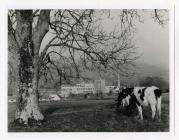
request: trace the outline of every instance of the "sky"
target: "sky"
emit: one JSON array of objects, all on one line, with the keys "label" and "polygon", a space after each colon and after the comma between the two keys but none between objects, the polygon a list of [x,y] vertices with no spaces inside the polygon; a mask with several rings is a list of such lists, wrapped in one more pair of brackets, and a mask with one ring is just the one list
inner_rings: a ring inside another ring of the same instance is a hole
[{"label": "sky", "polygon": [[[147,10],[141,11],[143,10],[138,10],[138,12],[141,16],[141,20],[144,22],[139,22],[137,19],[134,23],[136,29],[135,32],[133,42],[138,49],[137,50],[138,53],[143,55],[136,61],[139,63],[143,63],[152,65],[160,67],[167,69],[169,69],[169,23],[167,22],[166,21],[164,26],[159,25],[153,18],[154,10]],[[106,23],[104,26],[104,27],[109,29],[116,24],[120,24],[119,21],[119,11],[117,10],[113,10],[112,13],[115,17],[113,20],[105,22]],[[165,19],[168,18],[168,12],[166,12],[164,16]]]},{"label": "sky", "polygon": [[144,23],[139,23],[135,26],[137,27],[137,32],[136,32],[134,41],[139,48],[139,52],[140,50],[143,54],[143,56],[137,61],[141,62],[154,65],[156,66],[160,66],[168,69],[169,67],[169,27],[168,22],[164,27],[160,25],[151,18],[149,17],[151,16],[147,15],[146,16],[144,20]]}]

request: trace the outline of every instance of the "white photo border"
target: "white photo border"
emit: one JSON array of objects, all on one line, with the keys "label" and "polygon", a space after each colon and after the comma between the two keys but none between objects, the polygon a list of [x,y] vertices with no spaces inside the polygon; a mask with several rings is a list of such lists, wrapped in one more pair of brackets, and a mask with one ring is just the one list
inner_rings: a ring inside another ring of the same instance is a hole
[{"label": "white photo border", "polygon": [[[174,36],[175,38],[175,32],[174,21],[175,17],[174,13],[175,13],[174,1],[168,0],[165,1],[161,0],[144,0],[146,1],[138,0],[78,0],[20,0],[7,0],[0,3],[0,19],[1,23],[0,34],[2,45],[1,47],[2,49],[0,56],[0,67],[3,69],[0,69],[1,77],[0,84],[3,94],[0,94],[0,112],[2,112],[2,115],[0,115],[0,137],[7,139],[14,139],[12,140],[21,139],[41,139],[46,140],[51,138],[56,139],[65,139],[70,140],[75,139],[79,140],[97,139],[104,139],[102,140],[111,139],[123,139],[121,138],[130,139],[139,139],[137,140],[143,139],[148,140],[148,139],[152,140],[159,139],[165,140],[166,139],[174,139],[176,138],[179,127],[176,116],[179,116],[177,112],[175,112],[177,107],[179,104],[176,100],[177,95],[175,95],[175,91],[179,91],[179,90],[175,90],[175,79],[179,74],[175,74],[175,58],[177,49],[175,43]],[[75,132],[52,132],[46,133],[48,132],[38,133],[37,132],[31,133],[16,133],[8,132],[7,125],[7,114],[8,110],[7,105],[7,61],[8,57],[7,56],[7,13],[8,9],[69,9],[74,9],[169,9],[170,19],[169,23],[170,23],[169,29],[170,36],[169,34],[170,41],[169,45],[170,67],[170,122],[170,128],[169,132],[108,132],[81,132],[83,133]],[[178,66],[177,64],[176,69],[177,71]],[[177,84],[179,82],[176,80]],[[179,61],[178,57],[176,57]]]}]

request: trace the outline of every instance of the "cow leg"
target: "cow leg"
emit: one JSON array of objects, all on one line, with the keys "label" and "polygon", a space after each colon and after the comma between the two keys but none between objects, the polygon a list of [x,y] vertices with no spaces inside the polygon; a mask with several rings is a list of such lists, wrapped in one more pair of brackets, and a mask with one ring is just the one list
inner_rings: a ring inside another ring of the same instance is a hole
[{"label": "cow leg", "polygon": [[142,109],[141,105],[137,105],[138,113],[139,118],[142,120],[143,120]]},{"label": "cow leg", "polygon": [[158,111],[158,120],[161,121],[161,106]]},{"label": "cow leg", "polygon": [[160,123],[161,119],[161,98],[162,97],[158,98],[157,103],[157,108],[158,120]]},{"label": "cow leg", "polygon": [[152,114],[152,118],[154,121],[156,112],[156,108],[155,104],[152,104],[151,106]]},{"label": "cow leg", "polygon": [[160,123],[161,119],[161,109],[159,109],[158,112],[158,120]]}]

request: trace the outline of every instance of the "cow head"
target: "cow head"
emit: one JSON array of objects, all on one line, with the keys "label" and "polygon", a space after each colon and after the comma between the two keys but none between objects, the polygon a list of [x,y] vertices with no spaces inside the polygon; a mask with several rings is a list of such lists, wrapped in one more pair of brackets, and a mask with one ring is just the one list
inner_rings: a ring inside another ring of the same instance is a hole
[{"label": "cow head", "polygon": [[118,108],[121,104],[124,108],[124,106],[128,106],[130,102],[131,95],[133,94],[134,88],[124,88],[126,89],[122,89],[118,96],[117,102],[118,101],[117,106]]},{"label": "cow head", "polygon": [[117,102],[117,106],[118,108],[121,104],[124,108],[124,106],[128,106],[129,105],[130,95],[127,91],[128,91],[127,88],[125,89],[123,89],[119,92]]}]

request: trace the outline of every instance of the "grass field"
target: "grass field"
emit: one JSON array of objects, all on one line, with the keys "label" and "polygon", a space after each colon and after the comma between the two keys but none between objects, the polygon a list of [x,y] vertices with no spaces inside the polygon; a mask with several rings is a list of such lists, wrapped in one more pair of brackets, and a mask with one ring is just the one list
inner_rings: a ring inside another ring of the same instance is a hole
[{"label": "grass field", "polygon": [[[120,110],[116,113],[114,99],[98,100],[85,100],[63,101],[47,103],[42,103],[40,104],[42,111],[45,116],[46,120],[40,127],[33,128],[27,127],[21,127],[9,125],[8,129],[10,133],[11,132],[69,132],[165,132],[169,131],[169,94],[164,92],[162,102],[162,122],[153,121],[151,118],[151,113],[150,108],[144,108],[144,120],[142,121],[137,119],[134,115],[130,116],[126,116],[124,110]],[[14,117],[15,107],[15,103],[9,103],[8,110],[8,118],[9,122],[13,121]]]}]

